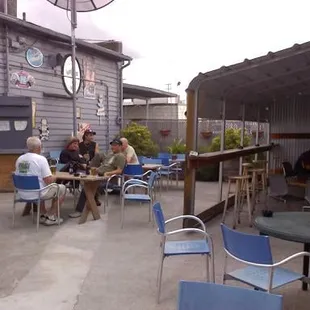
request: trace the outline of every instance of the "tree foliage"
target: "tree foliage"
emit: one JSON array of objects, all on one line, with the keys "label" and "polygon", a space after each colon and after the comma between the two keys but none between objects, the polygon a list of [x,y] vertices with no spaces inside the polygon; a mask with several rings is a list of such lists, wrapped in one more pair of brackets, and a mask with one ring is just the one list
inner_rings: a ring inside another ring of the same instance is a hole
[{"label": "tree foliage", "polygon": [[121,131],[121,136],[127,138],[129,143],[135,150],[138,156],[156,156],[158,153],[158,145],[154,143],[151,136],[151,132],[149,131],[148,127],[138,124],[134,122],[131,122],[128,126]]}]

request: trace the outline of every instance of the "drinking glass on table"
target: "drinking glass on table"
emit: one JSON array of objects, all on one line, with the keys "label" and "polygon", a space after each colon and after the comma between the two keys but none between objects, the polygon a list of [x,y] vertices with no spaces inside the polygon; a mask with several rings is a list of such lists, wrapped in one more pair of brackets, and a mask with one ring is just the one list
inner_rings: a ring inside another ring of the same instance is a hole
[{"label": "drinking glass on table", "polygon": [[97,168],[95,167],[91,167],[90,169],[90,173],[92,176],[96,176],[97,174]]},{"label": "drinking glass on table", "polygon": [[54,175],[56,174],[57,169],[55,165],[51,165],[53,166],[50,166],[51,173]]}]

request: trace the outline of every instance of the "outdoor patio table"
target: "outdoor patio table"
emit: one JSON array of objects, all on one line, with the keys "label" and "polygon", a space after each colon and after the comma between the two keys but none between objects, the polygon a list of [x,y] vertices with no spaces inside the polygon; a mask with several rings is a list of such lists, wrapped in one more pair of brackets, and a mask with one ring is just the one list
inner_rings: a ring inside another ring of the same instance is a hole
[{"label": "outdoor patio table", "polygon": [[[303,243],[305,252],[310,252],[310,213],[306,212],[279,212],[275,213],[274,212],[272,217],[257,217],[254,221],[254,226],[259,230],[260,234],[268,235],[277,238],[285,240],[294,242]],[[302,287],[303,290],[307,290],[309,282],[309,256],[304,256],[303,261],[303,273],[306,277],[303,282]]]},{"label": "outdoor patio table", "polygon": [[88,175],[86,177],[85,175],[75,176],[66,172],[56,172],[56,178],[60,180],[76,180],[80,181],[83,186],[86,196],[87,202],[79,221],[79,225],[80,224],[86,223],[89,212],[93,212],[92,213],[94,220],[96,220],[100,219],[100,214],[96,203],[94,198],[98,187],[101,182],[106,178],[104,177]]}]

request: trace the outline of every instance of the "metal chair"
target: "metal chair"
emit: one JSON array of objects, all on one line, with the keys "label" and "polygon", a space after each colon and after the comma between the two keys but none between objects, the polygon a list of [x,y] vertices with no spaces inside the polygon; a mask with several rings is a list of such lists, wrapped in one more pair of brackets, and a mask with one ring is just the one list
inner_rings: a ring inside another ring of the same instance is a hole
[{"label": "metal chair", "polygon": [[[12,227],[15,228],[15,217],[16,203],[24,202],[31,203],[32,213],[32,218],[34,222],[34,203],[36,203],[38,207],[37,208],[37,217],[36,230],[38,231],[39,227],[40,215],[40,205],[41,201],[49,200],[41,197],[42,193],[47,190],[47,189],[56,185],[59,186],[55,183],[50,184],[41,189],[40,186],[38,176],[26,175],[20,175],[13,173],[12,176],[14,187],[13,210],[13,214]],[[27,199],[19,197],[18,191],[21,191],[37,195],[37,198],[33,199]],[[50,199],[57,198],[58,220],[58,225],[60,225],[60,217],[59,194],[59,190],[57,190],[56,195]]]},{"label": "metal chair", "polygon": [[[211,281],[214,282],[215,278],[214,259],[213,254],[213,242],[211,236],[207,232],[204,223],[198,218],[192,215],[184,215],[165,220],[163,212],[160,203],[158,202],[153,205],[153,214],[158,228],[158,232],[161,236],[161,240],[160,247],[161,247],[160,262],[157,278],[157,301],[159,304],[160,298],[161,287],[164,259],[169,256],[192,255],[206,255],[207,258],[206,263],[206,270],[207,280],[210,281],[210,262],[211,260],[212,276]],[[167,224],[179,219],[190,219],[194,220],[200,224],[201,228],[186,228],[169,231],[166,230],[166,224]],[[176,234],[185,233],[188,232],[194,232],[200,234],[204,238],[193,240],[166,241],[168,237]]]},{"label": "metal chair", "polygon": [[[127,165],[125,166],[122,174],[118,175],[115,174],[109,177],[106,182],[104,188],[105,199],[104,200],[104,214],[106,211],[107,206],[108,208],[108,194],[113,191],[119,191],[121,192],[125,177],[126,178],[130,178],[132,183],[134,179],[143,179],[148,176],[151,172],[151,171],[144,172],[141,164],[137,164],[139,165]],[[121,200],[121,195],[120,198]]]},{"label": "metal chair", "polygon": [[[155,195],[154,186],[157,175],[157,173],[152,171],[147,182],[139,179],[131,179],[127,181],[125,181],[122,187],[121,196],[121,228],[123,228],[124,220],[124,215],[125,201],[134,201],[142,203],[148,203],[149,205],[149,222],[151,222],[151,212],[152,204],[155,198]],[[132,189],[136,189],[138,188],[146,190],[146,194],[127,193]]]},{"label": "metal chair", "polygon": [[178,306],[178,310],[235,310],[260,310],[264,309],[273,310],[283,310],[283,297],[279,295],[269,294],[262,292],[251,290],[246,288],[226,286],[212,283],[194,282],[180,281],[179,287]]},{"label": "metal chair", "polygon": [[[279,262],[275,263],[273,261],[270,245],[269,237],[267,236],[254,235],[243,233],[233,230],[221,223],[221,227],[224,244],[224,249],[226,253],[225,258],[224,267],[223,284],[228,279],[236,280],[251,286],[259,290],[270,292],[275,289],[295,281],[304,279],[304,275],[281,267],[279,267],[297,257],[306,256],[304,255],[310,256],[310,252],[300,252],[286,258]],[[249,266],[230,272],[226,272],[227,258],[229,256],[238,261]]]},{"label": "metal chair", "polygon": [[284,176],[285,175],[275,174],[273,175],[269,175],[268,182],[269,180],[269,197],[273,198],[274,199],[282,201],[286,203],[289,201],[300,201],[304,199],[294,196],[290,194],[289,193],[288,185]]},{"label": "metal chair", "polygon": [[55,151],[50,151],[49,154],[49,159],[54,160],[56,161],[56,165],[59,161],[59,159],[61,152],[61,150],[53,150]]}]

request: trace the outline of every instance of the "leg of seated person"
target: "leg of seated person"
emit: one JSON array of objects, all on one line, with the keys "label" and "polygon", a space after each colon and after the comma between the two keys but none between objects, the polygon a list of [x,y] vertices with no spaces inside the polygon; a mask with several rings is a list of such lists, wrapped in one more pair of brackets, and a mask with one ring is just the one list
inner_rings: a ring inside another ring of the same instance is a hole
[{"label": "leg of seated person", "polygon": [[82,213],[85,206],[87,200],[86,195],[84,189],[83,189],[80,194],[79,199],[77,203],[77,205],[74,212],[70,214],[69,213],[69,217],[73,218],[77,218],[81,216]]},{"label": "leg of seated person", "polygon": [[[58,191],[59,197],[59,204],[61,205],[64,200],[66,192],[66,188],[65,185],[61,184],[55,184],[55,185],[51,187],[42,195],[42,199],[47,200],[52,200],[52,204],[50,210],[46,211],[44,202],[43,200],[43,205],[41,202],[41,210],[42,214],[40,218],[40,223],[49,226],[58,224],[58,219],[57,221],[58,213],[58,198],[54,198],[56,197]],[[62,223],[64,219],[60,219],[60,223]]]}]

